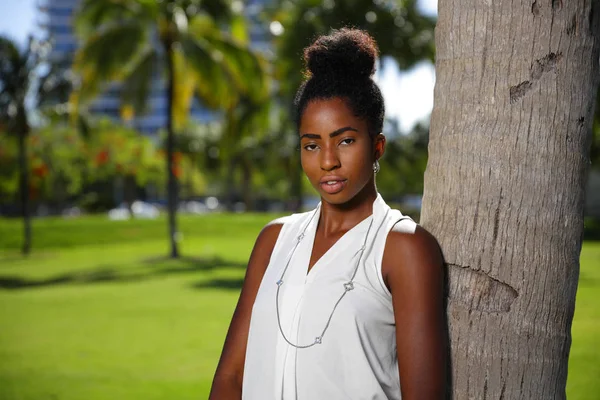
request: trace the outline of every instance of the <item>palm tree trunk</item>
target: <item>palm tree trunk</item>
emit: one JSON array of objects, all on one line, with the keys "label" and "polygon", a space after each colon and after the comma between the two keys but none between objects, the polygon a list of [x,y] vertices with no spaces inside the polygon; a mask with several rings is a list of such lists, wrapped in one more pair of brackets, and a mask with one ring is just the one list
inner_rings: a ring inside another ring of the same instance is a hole
[{"label": "palm tree trunk", "polygon": [[22,212],[24,228],[23,232],[24,234],[23,238],[22,253],[25,255],[29,255],[31,248],[31,220],[29,199],[30,201],[29,192],[29,173],[27,159],[26,142],[29,129],[26,123],[23,130],[18,136],[19,150],[19,173],[20,177],[19,181],[20,185],[20,200]]},{"label": "palm tree trunk", "polygon": [[579,258],[582,242],[584,192],[589,160],[590,133],[599,74],[598,62],[600,54],[599,11],[595,1],[520,1],[508,0],[455,2],[440,0],[436,39],[436,82],[421,223],[439,240],[448,270],[448,315],[451,352],[451,393],[454,399],[564,399],[572,322],[579,271]]},{"label": "palm tree trunk", "polygon": [[237,165],[237,154],[233,153],[228,161],[228,166],[225,179],[225,192],[226,190],[225,206],[227,211],[231,212],[234,210],[236,190],[235,181],[235,169]]},{"label": "palm tree trunk", "polygon": [[241,190],[245,206],[245,211],[254,211],[254,205],[252,193],[252,167],[251,163],[248,159],[243,159],[243,164],[242,175]]},{"label": "palm tree trunk", "polygon": [[169,38],[164,41],[165,52],[167,59],[167,100],[168,104],[167,127],[167,144],[166,142],[167,152],[166,162],[167,170],[167,202],[168,216],[169,236],[171,249],[170,254],[170,258],[178,258],[179,254],[177,242],[177,236],[176,215],[178,199],[178,190],[177,179],[174,173],[173,157],[175,141],[174,134],[173,107],[174,98],[175,76],[172,43]]}]

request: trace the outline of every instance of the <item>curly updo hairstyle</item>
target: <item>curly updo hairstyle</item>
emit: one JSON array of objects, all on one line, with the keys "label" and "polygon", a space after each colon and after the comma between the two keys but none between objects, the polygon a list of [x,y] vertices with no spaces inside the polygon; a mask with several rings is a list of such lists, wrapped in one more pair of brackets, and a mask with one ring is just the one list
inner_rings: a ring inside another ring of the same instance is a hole
[{"label": "curly updo hairstyle", "polygon": [[308,104],[314,100],[326,100],[339,97],[345,100],[347,105],[356,117],[363,118],[367,123],[370,137],[373,137],[382,132],[385,109],[383,98],[379,88],[372,78],[375,71],[375,62],[378,56],[379,52],[376,42],[367,32],[352,28],[343,28],[338,30],[334,30],[328,35],[319,37],[313,44],[304,49],[304,58],[307,78],[297,91],[294,102],[296,113],[295,117],[297,129],[299,127],[301,118]]}]

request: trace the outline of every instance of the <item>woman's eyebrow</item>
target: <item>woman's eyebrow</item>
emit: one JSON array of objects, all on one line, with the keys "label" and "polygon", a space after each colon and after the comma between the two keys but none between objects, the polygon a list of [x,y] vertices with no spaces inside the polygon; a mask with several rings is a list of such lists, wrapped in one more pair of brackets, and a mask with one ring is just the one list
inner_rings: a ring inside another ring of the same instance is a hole
[{"label": "woman's eyebrow", "polygon": [[[358,132],[358,130],[352,127],[348,126],[345,127],[341,128],[340,128],[334,131],[329,134],[329,137],[332,138],[341,134],[347,131],[351,131]],[[310,133],[306,133],[301,135],[300,139],[306,138],[315,139],[321,139],[321,136],[317,134]]]}]

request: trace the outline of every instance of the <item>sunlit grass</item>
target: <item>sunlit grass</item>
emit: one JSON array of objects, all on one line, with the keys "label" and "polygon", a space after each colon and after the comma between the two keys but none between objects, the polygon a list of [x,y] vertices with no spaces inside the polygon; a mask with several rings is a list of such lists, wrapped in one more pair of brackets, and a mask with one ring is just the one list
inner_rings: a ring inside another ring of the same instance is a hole
[{"label": "sunlit grass", "polygon": [[576,301],[576,306],[572,330],[572,344],[569,363],[567,386],[567,399],[572,400],[595,400],[600,398],[600,242],[585,242],[580,259],[581,266],[580,277]]},{"label": "sunlit grass", "polygon": [[[167,260],[166,224],[164,220],[111,222],[99,217],[68,221],[59,219],[34,221],[34,253],[27,260],[18,255],[18,240],[6,236],[19,234],[19,221],[0,220],[0,365],[0,400],[77,399],[205,399],[207,395],[253,242],[261,228],[274,215],[210,215],[181,218],[183,260]],[[574,324],[568,386],[569,399],[595,399],[600,390],[600,310],[600,243],[587,242],[584,247],[581,259],[582,269]]]}]

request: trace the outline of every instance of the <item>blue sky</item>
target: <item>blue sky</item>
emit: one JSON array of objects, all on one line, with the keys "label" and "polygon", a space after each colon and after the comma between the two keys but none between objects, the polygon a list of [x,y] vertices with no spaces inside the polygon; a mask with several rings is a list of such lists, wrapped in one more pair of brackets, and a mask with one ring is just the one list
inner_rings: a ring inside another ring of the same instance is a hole
[{"label": "blue sky", "polygon": [[[430,114],[433,104],[433,90],[435,79],[434,67],[429,63],[423,63],[408,71],[399,72],[393,61],[386,61],[385,69],[375,78],[380,84],[386,103],[387,115],[391,117],[397,117],[400,121],[401,128],[406,131],[410,130],[415,122],[425,119]],[[0,0],[0,34],[8,36],[24,45],[30,32],[37,36],[41,32],[36,22],[37,16],[36,4],[44,0]],[[437,0],[420,0],[420,7],[423,12],[432,15],[437,15]]]}]

